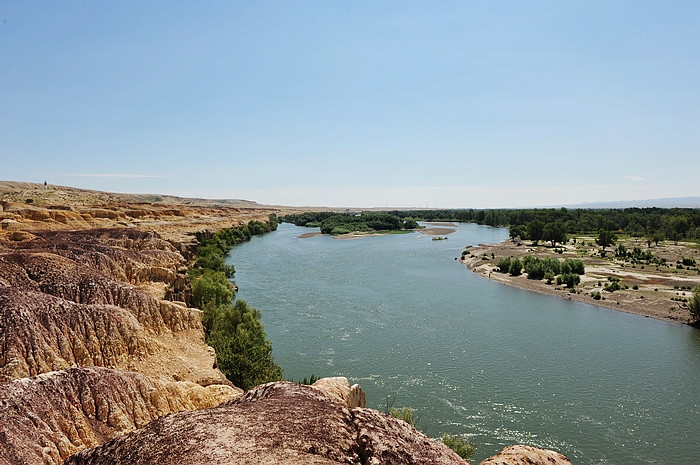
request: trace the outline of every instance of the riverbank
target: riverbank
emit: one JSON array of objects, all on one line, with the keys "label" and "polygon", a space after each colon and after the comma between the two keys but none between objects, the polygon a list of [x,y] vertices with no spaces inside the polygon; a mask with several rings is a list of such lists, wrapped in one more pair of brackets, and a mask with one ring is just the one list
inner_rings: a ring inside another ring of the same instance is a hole
[{"label": "riverbank", "polygon": [[[531,291],[671,322],[685,325],[691,321],[691,315],[684,300],[692,295],[691,289],[700,284],[700,275],[696,268],[677,268],[676,262],[685,258],[692,258],[700,264],[700,250],[691,244],[662,243],[649,249],[657,258],[664,259],[668,265],[644,265],[615,258],[609,249],[603,258],[592,237],[577,237],[576,241],[556,248],[520,242],[505,241],[497,244],[472,246],[466,248],[467,252],[460,261],[478,275],[508,285]],[[546,284],[545,280],[528,279],[527,274],[516,276],[498,272],[497,264],[500,259],[506,257],[522,259],[527,254],[535,257],[578,258],[584,262],[586,271],[573,292],[564,285]],[[610,292],[604,289],[612,280],[618,279],[622,289]],[[633,247],[645,247],[631,239],[622,241],[630,251]]]}]

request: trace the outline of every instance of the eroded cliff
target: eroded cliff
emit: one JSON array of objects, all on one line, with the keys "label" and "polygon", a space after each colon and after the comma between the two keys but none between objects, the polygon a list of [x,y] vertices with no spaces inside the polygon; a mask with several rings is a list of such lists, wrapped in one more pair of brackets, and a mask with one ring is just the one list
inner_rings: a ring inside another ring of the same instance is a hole
[{"label": "eroded cliff", "polygon": [[[205,344],[200,311],[186,306],[189,295],[189,282],[184,272],[185,260],[173,245],[153,233],[120,228],[85,231],[35,231],[14,236],[14,240],[0,240],[0,382],[0,425],[0,463],[60,463],[71,454],[142,426],[164,414],[216,405],[241,393],[215,367],[215,353]],[[164,300],[180,296],[182,301]]]}]

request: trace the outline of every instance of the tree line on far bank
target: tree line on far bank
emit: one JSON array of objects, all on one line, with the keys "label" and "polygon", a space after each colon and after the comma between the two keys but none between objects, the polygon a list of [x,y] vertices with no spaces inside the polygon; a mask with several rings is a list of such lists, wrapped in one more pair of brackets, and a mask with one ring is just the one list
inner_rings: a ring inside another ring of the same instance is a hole
[{"label": "tree line on far bank", "polygon": [[[636,238],[645,238],[657,243],[663,240],[689,240],[700,241],[700,208],[673,208],[669,209],[652,207],[648,208],[604,209],[501,209],[487,210],[465,209],[398,211],[388,212],[401,217],[410,217],[419,221],[447,221],[470,222],[491,226],[518,227],[527,228],[529,224],[536,221],[545,226],[551,223],[549,235],[556,237],[562,232],[569,234],[596,234],[602,229],[607,231],[622,232]],[[538,240],[550,241],[545,236]]]},{"label": "tree line on far bank", "polygon": [[326,234],[340,234],[355,231],[416,229],[418,221],[445,221],[470,222],[484,225],[510,227],[513,235],[526,239],[556,243],[562,243],[566,234],[596,234],[601,230],[624,233],[632,237],[645,239],[649,245],[665,240],[675,241],[684,240],[700,241],[700,209],[684,208],[653,208],[600,209],[500,209],[488,210],[466,209],[418,210],[399,210],[384,212],[363,212],[359,214],[330,212],[310,212],[284,216],[282,220],[299,226],[318,227]]},{"label": "tree line on far bank", "polygon": [[246,390],[263,383],[283,379],[283,371],[274,361],[272,355],[272,344],[267,338],[261,319],[261,313],[242,299],[236,299],[236,293],[231,281],[235,272],[234,266],[225,264],[225,257],[233,246],[248,241],[253,236],[276,230],[278,222],[276,215],[269,215],[269,222],[252,221],[241,227],[223,229],[209,237],[202,237],[197,252],[197,259],[189,271],[192,288],[192,304],[203,311],[203,321],[206,343],[215,349],[218,367],[230,381],[239,387]]}]

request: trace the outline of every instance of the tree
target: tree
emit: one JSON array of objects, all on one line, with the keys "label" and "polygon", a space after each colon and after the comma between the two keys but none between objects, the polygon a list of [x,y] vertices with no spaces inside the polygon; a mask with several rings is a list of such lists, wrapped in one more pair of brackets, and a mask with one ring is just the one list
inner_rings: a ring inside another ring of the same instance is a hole
[{"label": "tree", "polygon": [[218,306],[230,303],[233,299],[234,293],[233,289],[224,272],[206,269],[200,276],[192,280],[192,304],[198,308],[202,308],[207,304]]},{"label": "tree", "polygon": [[601,228],[598,233],[596,240],[595,240],[597,244],[601,246],[603,251],[605,251],[605,247],[615,244],[616,239],[614,233],[611,231]]},{"label": "tree", "polygon": [[413,217],[408,217],[404,219],[404,223],[403,225],[404,229],[416,229],[420,228],[420,226]]},{"label": "tree", "polygon": [[543,240],[552,242],[552,247],[556,247],[555,246],[557,242],[561,243],[565,243],[567,240],[566,230],[563,223],[558,221],[545,224],[543,229],[542,238]]},{"label": "tree", "polygon": [[692,295],[688,302],[688,306],[695,323],[696,324],[700,323],[700,285],[693,288]]},{"label": "tree", "polygon": [[281,368],[275,364],[272,355],[272,344],[267,338],[264,328],[260,320],[261,315],[259,311],[251,307],[243,299],[238,299],[234,305],[226,305],[219,307],[217,314],[213,320],[206,342],[215,349],[217,356],[217,363],[219,368],[229,380],[239,387],[246,390],[260,384],[283,379],[283,373]]},{"label": "tree", "polygon": [[565,273],[557,277],[557,285],[566,284],[567,288],[572,288],[576,286],[576,285],[580,283],[580,276],[575,273]]},{"label": "tree", "polygon": [[532,240],[535,246],[542,238],[544,227],[544,223],[539,220],[534,220],[526,224],[527,229],[527,233],[528,239]]},{"label": "tree", "polygon": [[515,226],[511,226],[509,229],[509,236],[514,243],[515,239],[519,237],[519,238],[523,238],[526,236],[527,232],[526,227],[522,225],[519,225]]},{"label": "tree", "polygon": [[499,260],[497,267],[501,273],[508,273],[511,263],[511,259],[508,257],[504,257]]},{"label": "tree", "polygon": [[510,276],[518,276],[521,274],[523,266],[521,261],[517,258],[514,258],[516,259],[510,261],[509,272]]}]

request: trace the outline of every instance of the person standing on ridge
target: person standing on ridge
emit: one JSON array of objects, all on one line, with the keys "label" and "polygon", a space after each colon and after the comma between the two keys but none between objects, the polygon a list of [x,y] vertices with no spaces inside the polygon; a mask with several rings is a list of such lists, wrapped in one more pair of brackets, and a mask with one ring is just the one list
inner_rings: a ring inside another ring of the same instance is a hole
[{"label": "person standing on ridge", "polygon": [[47,182],[45,179],[44,184],[44,190],[47,190],[48,187]]}]

